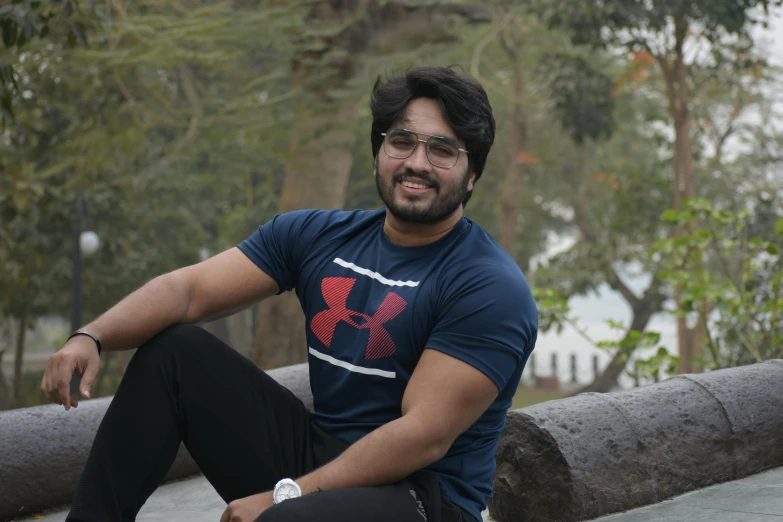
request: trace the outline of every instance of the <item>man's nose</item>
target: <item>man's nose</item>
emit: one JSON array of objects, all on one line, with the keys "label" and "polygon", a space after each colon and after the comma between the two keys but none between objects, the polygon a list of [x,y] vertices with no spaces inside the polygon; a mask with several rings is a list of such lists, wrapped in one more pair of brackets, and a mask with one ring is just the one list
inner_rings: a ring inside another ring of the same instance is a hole
[{"label": "man's nose", "polygon": [[432,172],[432,166],[427,157],[426,148],[426,143],[419,142],[411,156],[405,160],[404,166],[405,168],[414,172]]}]

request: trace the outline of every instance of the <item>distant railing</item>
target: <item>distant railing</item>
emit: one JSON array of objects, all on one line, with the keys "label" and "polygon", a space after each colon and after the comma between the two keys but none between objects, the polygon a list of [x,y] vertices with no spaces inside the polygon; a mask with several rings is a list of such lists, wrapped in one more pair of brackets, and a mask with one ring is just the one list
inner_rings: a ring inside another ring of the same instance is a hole
[{"label": "distant railing", "polygon": [[[540,356],[534,351],[528,359],[523,377],[523,382],[540,389],[556,390],[574,388],[591,382],[598,378],[602,371],[600,356],[593,354],[585,355],[590,358],[589,374],[578,366],[579,356],[575,353],[568,354],[568,371],[564,378],[560,364],[561,354],[554,352],[548,355],[548,369],[540,371]],[[638,387],[644,384],[632,360],[628,364],[631,383],[633,387]],[[659,379],[655,378],[651,382],[659,382]]]}]

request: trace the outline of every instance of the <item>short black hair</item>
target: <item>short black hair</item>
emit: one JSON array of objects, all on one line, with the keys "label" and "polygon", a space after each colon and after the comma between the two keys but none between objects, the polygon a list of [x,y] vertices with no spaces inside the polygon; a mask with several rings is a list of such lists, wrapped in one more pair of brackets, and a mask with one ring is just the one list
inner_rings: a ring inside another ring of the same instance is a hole
[{"label": "short black hair", "polygon": [[[481,176],[495,136],[495,122],[487,94],[483,87],[474,79],[457,74],[454,70],[455,66],[447,67],[421,67],[408,69],[404,76],[387,76],[384,82],[379,75],[374,85],[370,102],[373,119],[371,131],[372,154],[376,158],[384,139],[381,134],[387,131],[403,117],[406,106],[415,98],[429,98],[439,102],[445,119],[460,139],[465,143],[470,167],[475,174],[474,184]],[[470,190],[463,201],[464,206],[473,194]]]}]

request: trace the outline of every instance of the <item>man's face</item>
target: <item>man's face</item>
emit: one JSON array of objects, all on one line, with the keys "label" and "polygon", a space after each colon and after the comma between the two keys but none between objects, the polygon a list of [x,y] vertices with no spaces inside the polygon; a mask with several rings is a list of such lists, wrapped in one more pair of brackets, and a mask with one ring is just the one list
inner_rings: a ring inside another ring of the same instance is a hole
[{"label": "man's face", "polygon": [[[472,190],[475,176],[470,170],[466,153],[460,151],[456,165],[451,168],[436,167],[428,160],[424,143],[419,142],[410,157],[403,159],[390,158],[384,151],[383,144],[376,157],[375,164],[376,186],[380,197],[393,216],[402,221],[414,223],[431,224],[443,221],[459,209],[468,191]],[[403,118],[388,130],[387,134],[395,129],[406,129],[420,133],[421,140],[427,140],[430,135],[448,137],[464,149],[465,145],[455,134],[443,117],[439,103],[435,99],[419,98],[410,102],[406,107]]]}]

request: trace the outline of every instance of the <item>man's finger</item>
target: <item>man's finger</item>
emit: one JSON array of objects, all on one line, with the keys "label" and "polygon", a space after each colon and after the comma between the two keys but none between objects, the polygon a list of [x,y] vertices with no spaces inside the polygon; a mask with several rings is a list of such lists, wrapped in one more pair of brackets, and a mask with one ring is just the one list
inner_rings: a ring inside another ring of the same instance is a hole
[{"label": "man's finger", "polygon": [[57,397],[54,389],[52,377],[54,365],[50,363],[44,375],[43,381],[42,388],[49,401],[56,404],[61,404]]},{"label": "man's finger", "polygon": [[65,407],[66,411],[70,409],[70,383],[73,371],[73,369],[71,365],[60,362],[57,367],[55,378],[55,382],[57,387],[58,396],[61,402]]},{"label": "man's finger", "polygon": [[61,403],[64,407],[67,412],[70,408],[70,401],[69,384],[65,382],[61,382],[61,383],[58,387],[58,395],[62,401]]},{"label": "man's finger", "polygon": [[70,400],[72,407],[76,408],[77,406],[78,408],[78,399],[77,395],[73,394],[70,395]]},{"label": "man's finger", "polygon": [[89,399],[91,396],[92,387],[95,381],[100,368],[100,360],[96,363],[91,360],[88,364],[81,378],[80,390],[82,397]]},{"label": "man's finger", "polygon": [[50,371],[48,365],[47,368],[42,378],[40,389],[49,400],[52,401],[52,398],[49,392],[49,377]]}]

